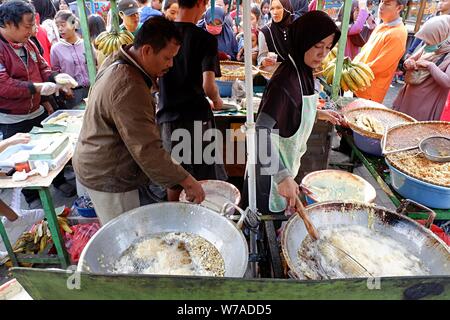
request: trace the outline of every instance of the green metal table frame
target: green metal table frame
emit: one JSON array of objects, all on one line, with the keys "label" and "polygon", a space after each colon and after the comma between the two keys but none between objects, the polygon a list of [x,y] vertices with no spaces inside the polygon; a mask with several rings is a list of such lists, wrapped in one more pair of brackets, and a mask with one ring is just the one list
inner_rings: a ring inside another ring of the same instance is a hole
[{"label": "green metal table frame", "polygon": [[115,299],[190,300],[230,299],[235,300],[297,300],[302,299],[315,300],[359,299],[390,300],[413,299],[429,299],[450,300],[450,276],[410,277],[365,279],[345,279],[320,281],[285,279],[269,279],[265,278],[253,279],[197,277],[166,276],[144,275],[99,275],[60,270],[49,270],[22,268],[12,268],[13,275],[30,295],[34,299],[82,299],[86,300]]},{"label": "green metal table frame", "polygon": [[69,267],[71,263],[64,244],[63,238],[61,235],[57,218],[50,191],[48,187],[31,187],[27,189],[37,189],[44,209],[46,219],[51,232],[53,243],[56,249],[57,254],[48,254],[49,249],[51,248],[51,244],[47,246],[46,250],[41,254],[36,255],[30,254],[16,254],[13,250],[5,229],[3,224],[0,219],[0,235],[14,267],[18,267],[20,262],[21,263],[57,264],[61,266],[61,268],[65,269]]},{"label": "green metal table frame", "polygon": [[[367,169],[381,188],[389,198],[395,207],[399,207],[401,203],[404,199],[401,195],[397,193],[391,185],[390,176],[387,165],[385,162],[384,157],[378,157],[369,155],[361,151],[354,143],[352,135],[345,132],[341,132],[343,137],[350,146],[352,150],[350,160],[351,164],[341,165],[348,168],[352,171],[355,164],[355,160],[358,159]],[[432,208],[436,215],[435,220],[450,220],[450,210],[434,209]],[[408,213],[408,216],[413,219],[427,219],[428,215],[420,212],[412,212]]]}]

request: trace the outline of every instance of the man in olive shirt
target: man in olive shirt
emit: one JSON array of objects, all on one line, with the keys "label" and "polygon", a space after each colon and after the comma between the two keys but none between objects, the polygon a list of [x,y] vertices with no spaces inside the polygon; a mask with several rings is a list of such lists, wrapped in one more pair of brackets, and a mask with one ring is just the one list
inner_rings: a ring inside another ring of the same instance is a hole
[{"label": "man in olive shirt", "polygon": [[168,188],[179,185],[184,188],[190,200],[199,203],[204,200],[205,194],[199,183],[179,165],[174,162],[169,154],[163,149],[158,127],[155,121],[155,104],[151,95],[151,90],[155,85],[155,79],[168,71],[173,64],[173,58],[179,51],[181,40],[180,35],[173,23],[162,17],[154,17],[143,24],[136,37],[133,46],[123,47],[111,60],[107,60],[97,76],[97,80],[91,90],[82,128],[73,160],[74,167],[79,183],[86,188],[93,202],[98,216],[103,224],[123,213],[139,206],[138,188],[149,183],[149,177],[153,182]]}]

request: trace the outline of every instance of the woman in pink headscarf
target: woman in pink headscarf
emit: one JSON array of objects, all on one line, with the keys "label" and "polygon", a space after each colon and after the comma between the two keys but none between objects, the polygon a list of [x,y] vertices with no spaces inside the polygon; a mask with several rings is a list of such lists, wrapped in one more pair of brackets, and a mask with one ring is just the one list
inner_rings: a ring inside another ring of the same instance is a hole
[{"label": "woman in pink headscarf", "polygon": [[394,109],[405,113],[420,121],[435,120],[440,120],[449,93],[450,85],[450,16],[448,15],[434,17],[427,21],[416,35],[416,37],[422,40],[425,44],[418,52],[404,62],[404,66],[407,71],[405,79],[406,84],[399,93],[393,104]]}]

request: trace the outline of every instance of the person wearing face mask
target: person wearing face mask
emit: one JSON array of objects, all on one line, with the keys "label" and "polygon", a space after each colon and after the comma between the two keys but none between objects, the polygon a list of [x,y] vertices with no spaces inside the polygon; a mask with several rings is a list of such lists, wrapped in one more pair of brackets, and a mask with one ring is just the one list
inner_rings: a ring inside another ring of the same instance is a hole
[{"label": "person wearing face mask", "polygon": [[[288,35],[288,29],[293,20],[293,9],[289,0],[272,0],[270,4],[270,13],[272,18],[272,22],[262,28],[258,38],[259,53],[258,54],[258,66],[273,68],[276,64],[276,62],[282,62],[287,60],[288,47],[287,43]],[[277,60],[275,61],[269,56],[269,52],[277,53]]]},{"label": "person wearing face mask", "polygon": [[440,120],[449,93],[450,85],[450,15],[445,15],[430,18],[416,34],[416,38],[422,40],[426,45],[404,62],[404,66],[407,71],[406,81],[405,85],[398,94],[393,104],[394,109],[405,113],[420,121],[436,120]]},{"label": "person wearing face mask", "polygon": [[88,104],[73,159],[73,165],[78,181],[86,190],[93,202],[97,214],[102,225],[129,210],[139,207],[140,203],[138,188],[147,184],[150,179],[161,186],[168,187],[179,185],[185,189],[189,199],[199,203],[204,200],[205,194],[200,184],[185,170],[173,160],[170,154],[163,149],[160,133],[155,120],[156,105],[151,93],[156,84],[157,79],[163,76],[173,65],[173,60],[180,49],[181,36],[172,22],[162,17],[153,17],[145,22],[137,34],[132,45],[123,46],[106,60],[99,72],[90,92]]},{"label": "person wearing face mask", "polygon": [[[257,208],[263,214],[281,214],[289,207],[296,207],[296,200],[300,192],[299,186],[294,180],[300,168],[300,161],[306,150],[306,144],[317,119],[337,124],[341,123],[342,117],[334,111],[317,109],[318,96],[315,92],[313,70],[321,65],[322,61],[339,40],[341,32],[332,19],[325,13],[321,11],[311,11],[296,20],[289,28],[288,47],[285,60],[276,70],[263,95],[256,122],[257,155],[256,180]],[[242,208],[247,206],[247,195],[243,194]],[[244,194],[248,186],[244,186]]]},{"label": "person wearing face mask", "polygon": [[236,60],[236,57],[239,50],[237,41],[232,29],[230,27],[225,21],[225,14],[224,10],[220,7],[215,7],[214,14],[214,19],[212,21],[211,8],[207,10],[203,21],[198,25],[203,28],[216,38],[218,42],[218,47],[220,60]]},{"label": "person wearing face mask", "polygon": [[[438,3],[437,12],[436,16],[437,15],[450,15],[450,0],[440,0]],[[414,37],[414,39],[411,43],[408,49],[406,56],[406,58],[408,58],[415,52],[417,48],[420,48],[423,44],[421,40],[416,37]],[[434,16],[431,16],[426,19],[428,20],[430,19]]]},{"label": "person wearing face mask", "polygon": [[400,15],[408,0],[381,0],[379,8],[379,16],[383,22],[375,28],[367,42],[361,50],[361,52],[355,57],[354,62],[362,62],[368,65],[373,71],[375,78],[369,87],[362,91],[355,92],[357,97],[375,101],[376,102],[382,103],[388,91],[399,62],[405,52],[407,37],[407,30]]}]

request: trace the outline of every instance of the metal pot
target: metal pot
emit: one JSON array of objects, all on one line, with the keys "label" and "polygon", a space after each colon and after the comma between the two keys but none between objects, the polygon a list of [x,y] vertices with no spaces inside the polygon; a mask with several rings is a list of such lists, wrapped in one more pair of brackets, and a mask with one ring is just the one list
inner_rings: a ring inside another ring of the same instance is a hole
[{"label": "metal pot", "polygon": [[[325,226],[350,225],[358,225],[367,227],[369,223],[369,213],[371,209],[374,214],[374,221],[373,226],[374,230],[382,231],[407,247],[429,267],[432,275],[450,275],[450,249],[444,242],[428,229],[417,223],[413,220],[401,214],[389,211],[384,208],[375,207],[361,203],[353,202],[322,202],[310,206],[305,209],[315,227],[318,228]],[[301,279],[306,279],[298,267],[299,261],[298,250],[302,242],[308,234],[303,222],[297,215],[293,215],[287,223],[282,235],[281,243],[283,254],[290,269],[291,276]],[[427,225],[430,226],[434,217],[429,220]]]},{"label": "metal pot", "polygon": [[233,222],[213,211],[198,205],[178,202],[168,202],[149,205],[137,208],[121,215],[103,226],[89,241],[81,254],[78,266],[79,271],[103,274],[110,273],[115,262],[121,257],[122,253],[130,247],[135,240],[153,234],[165,232],[184,232],[196,234],[207,240],[217,248],[224,260],[225,266],[225,277],[242,277],[247,269],[248,257],[248,248],[246,240],[242,233]]}]

